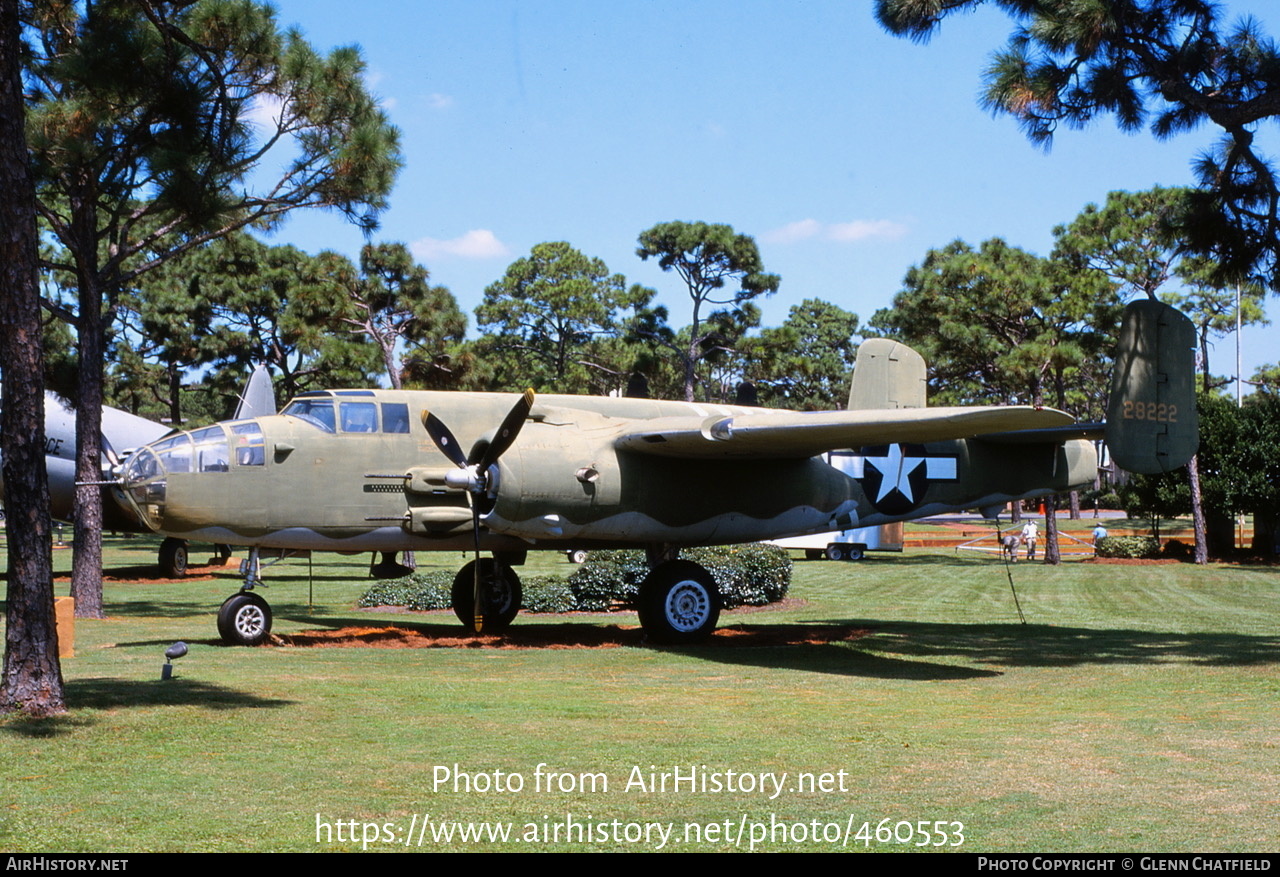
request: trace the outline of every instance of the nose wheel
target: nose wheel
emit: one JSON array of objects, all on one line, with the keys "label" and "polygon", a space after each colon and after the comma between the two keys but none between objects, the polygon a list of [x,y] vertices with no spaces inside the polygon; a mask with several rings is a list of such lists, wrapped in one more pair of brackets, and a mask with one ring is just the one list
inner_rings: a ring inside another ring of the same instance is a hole
[{"label": "nose wheel", "polygon": [[229,597],[222,605],[218,614],[217,623],[219,634],[224,642],[230,645],[257,646],[265,642],[269,635],[272,623],[272,615],[270,607],[264,599],[255,593],[242,591]]}]

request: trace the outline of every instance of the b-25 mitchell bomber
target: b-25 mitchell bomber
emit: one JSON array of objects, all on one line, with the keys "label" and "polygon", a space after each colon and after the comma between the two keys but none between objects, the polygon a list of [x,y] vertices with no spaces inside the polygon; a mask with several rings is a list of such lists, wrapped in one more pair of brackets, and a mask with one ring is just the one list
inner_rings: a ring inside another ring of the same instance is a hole
[{"label": "b-25 mitchell bomber", "polygon": [[[218,629],[228,643],[260,644],[271,630],[271,609],[256,591],[260,550],[394,551],[475,550],[454,581],[453,602],[457,617],[477,631],[499,631],[511,623],[522,603],[516,572],[530,549],[643,547],[651,569],[639,592],[639,620],[650,639],[667,643],[693,643],[712,633],[721,603],[714,580],[700,565],[678,557],[681,547],[738,543],[885,523],[974,508],[996,510],[1008,501],[1063,492],[1092,483],[1097,472],[1094,439],[1105,437],[1118,464],[1136,472],[1168,471],[1186,463],[1198,445],[1193,383],[1194,331],[1186,318],[1165,305],[1141,300],[1125,310],[1106,424],[1082,424],[1058,410],[1026,406],[927,408],[923,358],[902,344],[877,338],[860,346],[847,411],[799,413],[748,407],[640,399],[552,395],[535,396],[433,391],[337,390],[303,393],[276,415],[240,419],[165,438],[138,450],[120,469],[120,489],[150,528],[167,536],[250,547],[246,581],[219,610]],[[852,449],[853,465],[836,470],[819,455],[834,449]]]}]

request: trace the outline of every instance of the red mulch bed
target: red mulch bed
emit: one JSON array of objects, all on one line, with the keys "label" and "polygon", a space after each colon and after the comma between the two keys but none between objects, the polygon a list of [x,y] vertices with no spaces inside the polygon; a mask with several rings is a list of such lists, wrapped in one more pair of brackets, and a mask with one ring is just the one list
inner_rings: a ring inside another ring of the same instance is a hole
[{"label": "red mulch bed", "polygon": [[[270,637],[270,645],[290,647],[445,648],[530,649],[593,649],[643,646],[646,640],[639,625],[590,625],[556,624],[512,628],[502,635],[468,635],[460,631],[447,633],[432,629],[393,626],[375,627],[348,627],[335,630],[315,630]],[[714,647],[762,647],[792,645],[818,645],[832,642],[853,641],[869,634],[869,630],[837,626],[807,626],[787,625],[720,628],[704,646]]]}]

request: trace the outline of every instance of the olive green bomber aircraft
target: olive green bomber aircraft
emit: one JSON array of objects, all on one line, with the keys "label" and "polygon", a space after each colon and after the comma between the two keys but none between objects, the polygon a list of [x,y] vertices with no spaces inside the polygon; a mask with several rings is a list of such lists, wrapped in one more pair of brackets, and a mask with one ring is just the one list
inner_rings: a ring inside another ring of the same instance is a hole
[{"label": "olive green bomber aircraft", "polygon": [[[646,634],[656,642],[691,643],[711,634],[719,618],[720,600],[714,580],[703,567],[678,557],[680,547],[737,543],[879,524],[974,508],[993,510],[1012,500],[1062,492],[1094,482],[1097,461],[1094,439],[1105,437],[1118,464],[1133,471],[1164,472],[1186,463],[1198,443],[1193,384],[1194,332],[1186,318],[1165,305],[1143,300],[1126,308],[1106,424],[1082,424],[1058,410],[1025,406],[926,408],[925,365],[919,354],[896,342],[875,338],[861,344],[847,411],[799,413],[749,407],[624,398],[524,394],[512,404],[511,395],[438,391],[337,390],[303,393],[276,415],[235,420],[161,439],[134,453],[119,470],[119,489],[151,529],[168,536],[250,547],[244,585],[219,610],[218,631],[230,643],[257,644],[270,633],[271,609],[256,591],[260,550],[396,551],[475,550],[452,587],[455,614],[478,632],[505,629],[521,607],[518,567],[531,549],[643,547],[652,570],[639,589],[638,610]],[[851,458],[837,469],[820,456],[834,449]]]}]

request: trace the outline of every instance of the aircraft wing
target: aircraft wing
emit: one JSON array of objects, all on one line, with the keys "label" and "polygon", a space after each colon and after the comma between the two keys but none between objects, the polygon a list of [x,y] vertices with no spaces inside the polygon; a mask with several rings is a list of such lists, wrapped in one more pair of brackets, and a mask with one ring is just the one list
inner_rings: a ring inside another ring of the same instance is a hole
[{"label": "aircraft wing", "polygon": [[642,421],[624,431],[614,442],[619,450],[662,456],[696,459],[758,459],[803,458],[835,449],[904,442],[919,443],[979,436],[984,434],[1067,426],[1075,421],[1071,416],[1058,410],[1026,406],[974,407],[863,410],[824,412],[767,412],[736,415],[718,415],[706,418],[679,416]]}]

